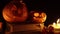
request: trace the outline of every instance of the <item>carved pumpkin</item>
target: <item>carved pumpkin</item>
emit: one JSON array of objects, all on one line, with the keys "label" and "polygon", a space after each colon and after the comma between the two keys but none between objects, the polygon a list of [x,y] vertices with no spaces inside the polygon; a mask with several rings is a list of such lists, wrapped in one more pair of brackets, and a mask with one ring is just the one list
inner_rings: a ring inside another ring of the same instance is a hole
[{"label": "carved pumpkin", "polygon": [[46,13],[42,12],[35,11],[37,12],[33,12],[33,21],[41,23],[45,22],[47,17]]},{"label": "carved pumpkin", "polygon": [[5,6],[2,13],[5,20],[9,22],[22,22],[26,20],[28,15],[27,13],[27,9],[25,4],[21,2],[17,1],[13,1],[11,2]]}]

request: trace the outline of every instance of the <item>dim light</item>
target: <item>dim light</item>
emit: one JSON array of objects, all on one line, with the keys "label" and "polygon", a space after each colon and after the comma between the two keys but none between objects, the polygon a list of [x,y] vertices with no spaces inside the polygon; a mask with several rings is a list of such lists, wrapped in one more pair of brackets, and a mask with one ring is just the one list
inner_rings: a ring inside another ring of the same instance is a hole
[{"label": "dim light", "polygon": [[34,13],[34,16],[37,17],[39,16],[39,13]]}]

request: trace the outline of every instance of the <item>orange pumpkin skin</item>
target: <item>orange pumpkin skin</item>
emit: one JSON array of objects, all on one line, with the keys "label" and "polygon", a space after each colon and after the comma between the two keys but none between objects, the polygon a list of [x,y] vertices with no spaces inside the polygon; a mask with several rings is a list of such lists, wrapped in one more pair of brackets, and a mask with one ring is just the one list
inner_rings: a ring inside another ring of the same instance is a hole
[{"label": "orange pumpkin skin", "polygon": [[0,28],[2,31],[2,27],[3,23],[1,21],[0,23]]},{"label": "orange pumpkin skin", "polygon": [[[2,13],[3,17],[7,22],[12,22],[10,23],[15,22],[22,22],[26,20],[28,16],[26,5],[24,3],[20,2],[20,4],[16,3],[19,4],[17,6],[13,3],[15,2],[11,2],[5,6]],[[17,9],[17,7],[18,7],[18,8]]]}]

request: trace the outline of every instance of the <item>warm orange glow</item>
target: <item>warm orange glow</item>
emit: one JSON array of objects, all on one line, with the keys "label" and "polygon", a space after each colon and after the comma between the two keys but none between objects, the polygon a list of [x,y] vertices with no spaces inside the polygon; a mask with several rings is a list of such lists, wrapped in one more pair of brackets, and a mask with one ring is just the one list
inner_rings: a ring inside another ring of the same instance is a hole
[{"label": "warm orange glow", "polygon": [[39,16],[39,13],[34,13],[34,16],[37,17]]},{"label": "warm orange glow", "polygon": [[22,22],[26,20],[28,16],[26,5],[21,3],[22,6],[20,8],[20,5],[18,9],[17,7],[13,2],[11,3],[10,3],[4,7],[2,14],[4,19],[7,21],[12,23],[13,22]]},{"label": "warm orange glow", "polygon": [[[37,13],[34,13],[34,15],[33,19],[38,22],[42,23],[46,21],[47,16],[45,12],[44,14],[43,11],[41,14]],[[38,18],[38,16],[39,16],[39,17]]]}]

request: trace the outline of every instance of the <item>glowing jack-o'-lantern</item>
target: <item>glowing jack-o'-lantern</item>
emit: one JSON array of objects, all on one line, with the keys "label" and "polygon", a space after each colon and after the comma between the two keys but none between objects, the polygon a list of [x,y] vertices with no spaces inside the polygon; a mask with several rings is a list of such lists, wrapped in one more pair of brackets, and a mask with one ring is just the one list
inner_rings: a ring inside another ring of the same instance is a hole
[{"label": "glowing jack-o'-lantern", "polygon": [[39,12],[34,12],[33,19],[35,21],[41,23],[45,22],[47,17],[46,13],[42,12],[41,13]]},{"label": "glowing jack-o'-lantern", "polygon": [[28,15],[27,13],[27,9],[25,3],[18,1],[13,1],[11,2],[5,6],[2,13],[5,20],[9,22],[22,22],[26,20]]}]

